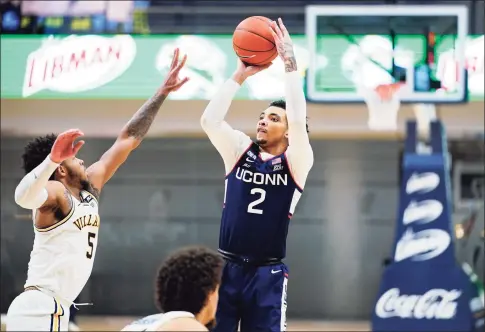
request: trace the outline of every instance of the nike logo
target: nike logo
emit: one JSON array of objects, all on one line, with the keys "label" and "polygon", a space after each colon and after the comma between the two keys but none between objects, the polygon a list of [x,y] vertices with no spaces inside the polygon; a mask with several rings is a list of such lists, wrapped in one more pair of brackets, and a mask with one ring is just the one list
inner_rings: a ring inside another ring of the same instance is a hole
[{"label": "nike logo", "polygon": [[247,159],[246,157],[246,161],[249,162],[254,162],[254,160],[253,160],[248,157]]},{"label": "nike logo", "polygon": [[281,272],[283,270],[273,270],[272,268],[271,273],[274,274]]},{"label": "nike logo", "polygon": [[240,55],[238,54],[239,57],[243,59],[249,59],[254,57],[257,55],[246,56]]}]

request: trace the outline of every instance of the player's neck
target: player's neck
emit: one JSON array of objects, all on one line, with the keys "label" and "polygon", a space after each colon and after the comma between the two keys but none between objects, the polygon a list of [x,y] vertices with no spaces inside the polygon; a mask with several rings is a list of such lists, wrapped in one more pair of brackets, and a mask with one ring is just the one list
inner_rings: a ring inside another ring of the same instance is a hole
[{"label": "player's neck", "polygon": [[287,145],[285,144],[276,144],[278,145],[266,146],[260,146],[260,152],[264,152],[269,154],[275,156],[282,154],[286,151],[287,147]]},{"label": "player's neck", "polygon": [[71,195],[72,195],[79,200],[80,198],[80,196],[81,188],[74,186],[66,181],[59,181],[63,183],[66,188],[67,188]]},{"label": "player's neck", "polygon": [[200,323],[203,325],[210,321],[207,308],[205,306],[196,316],[195,314],[195,319]]}]

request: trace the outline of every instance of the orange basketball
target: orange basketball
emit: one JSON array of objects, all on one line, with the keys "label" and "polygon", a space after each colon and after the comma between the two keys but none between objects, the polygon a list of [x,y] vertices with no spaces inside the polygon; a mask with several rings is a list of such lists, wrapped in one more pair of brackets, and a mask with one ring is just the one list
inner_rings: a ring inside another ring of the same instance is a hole
[{"label": "orange basketball", "polygon": [[277,55],[277,52],[273,36],[272,37],[270,24],[271,20],[262,16],[253,16],[245,19],[238,25],[233,35],[233,47],[236,54],[244,63],[252,65],[263,65],[268,63],[275,59]]}]

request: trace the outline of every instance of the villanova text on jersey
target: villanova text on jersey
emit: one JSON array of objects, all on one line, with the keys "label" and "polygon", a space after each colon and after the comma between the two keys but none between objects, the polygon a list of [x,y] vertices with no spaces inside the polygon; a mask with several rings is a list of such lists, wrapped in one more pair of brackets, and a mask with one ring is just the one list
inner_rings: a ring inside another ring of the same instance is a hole
[{"label": "villanova text on jersey", "polygon": [[258,144],[253,143],[250,147],[240,158],[230,173],[226,176],[224,204],[220,233],[219,248],[224,251],[257,259],[275,258],[282,259],[286,256],[286,240],[288,232],[289,221],[302,194],[302,190],[293,179],[285,154],[279,155],[267,160],[260,159]]}]

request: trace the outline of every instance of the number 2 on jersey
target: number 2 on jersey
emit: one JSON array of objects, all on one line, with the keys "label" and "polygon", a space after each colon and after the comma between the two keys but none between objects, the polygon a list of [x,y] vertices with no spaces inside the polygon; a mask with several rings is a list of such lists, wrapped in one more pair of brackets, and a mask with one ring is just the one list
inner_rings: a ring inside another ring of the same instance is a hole
[{"label": "number 2 on jersey", "polygon": [[258,214],[263,214],[263,210],[255,208],[256,206],[260,204],[265,200],[266,192],[264,189],[258,188],[253,188],[250,192],[252,196],[253,195],[260,194],[259,198],[250,203],[248,206],[247,212],[249,213]]},{"label": "number 2 on jersey", "polygon": [[96,237],[96,234],[91,232],[89,232],[88,235],[88,246],[89,248],[87,252],[86,253],[86,257],[89,259],[91,259],[93,255],[94,245],[95,244],[91,241]]}]

